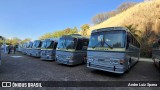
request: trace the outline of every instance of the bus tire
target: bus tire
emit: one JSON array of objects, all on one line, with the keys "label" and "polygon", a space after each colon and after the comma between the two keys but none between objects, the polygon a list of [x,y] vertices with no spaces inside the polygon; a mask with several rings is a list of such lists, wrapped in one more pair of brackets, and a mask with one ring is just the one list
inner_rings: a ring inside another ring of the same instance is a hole
[{"label": "bus tire", "polygon": [[155,59],[156,58],[152,58],[154,65],[155,66],[156,66]]},{"label": "bus tire", "polygon": [[131,67],[131,57],[128,62],[128,66],[127,71],[128,73]]}]

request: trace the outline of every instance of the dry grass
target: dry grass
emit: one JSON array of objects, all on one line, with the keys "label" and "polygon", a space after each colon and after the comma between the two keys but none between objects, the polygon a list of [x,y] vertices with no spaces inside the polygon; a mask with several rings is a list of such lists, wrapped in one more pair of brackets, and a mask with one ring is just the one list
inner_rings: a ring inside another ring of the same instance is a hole
[{"label": "dry grass", "polygon": [[137,27],[138,30],[144,30],[149,22],[152,23],[153,27],[153,30],[158,31],[158,30],[160,27],[160,0],[153,0],[155,1],[143,2],[138,4],[117,15],[111,18],[110,18],[102,23],[94,26],[90,28],[91,29],[87,32],[89,36],[91,32],[91,31],[95,29],[107,27],[116,26],[123,26],[132,24]]}]

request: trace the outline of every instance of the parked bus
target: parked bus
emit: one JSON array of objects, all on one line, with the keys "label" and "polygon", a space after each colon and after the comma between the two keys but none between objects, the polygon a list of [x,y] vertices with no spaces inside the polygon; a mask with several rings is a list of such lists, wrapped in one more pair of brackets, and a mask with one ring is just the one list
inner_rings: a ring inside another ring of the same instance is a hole
[{"label": "parked bus", "polygon": [[22,44],[22,51],[21,49],[22,54],[26,54],[27,43],[28,42]]},{"label": "parked bus", "polygon": [[33,42],[28,42],[27,45],[26,49],[26,53],[27,55],[31,55],[32,48],[33,44]]},{"label": "parked bus", "polygon": [[58,39],[45,39],[42,44],[41,49],[41,59],[44,60],[55,60],[55,58],[56,48],[58,43]]},{"label": "parked bus", "polygon": [[130,32],[127,28],[123,27],[110,27],[106,28],[103,28],[95,30],[92,31],[88,48],[87,55],[87,67],[93,69],[101,70],[116,73],[123,73],[126,71],[127,71],[139,60],[140,56],[140,43],[136,39]]},{"label": "parked bus", "polygon": [[33,46],[31,52],[31,56],[36,57],[40,57],[41,49],[42,41],[40,40],[35,40],[33,44]]},{"label": "parked bus", "polygon": [[154,61],[155,67],[156,65],[159,69],[160,71],[160,39],[155,43],[154,43],[152,51],[152,60]]},{"label": "parked bus", "polygon": [[20,52],[22,51],[23,44],[18,44],[18,46],[17,51]]},{"label": "parked bus", "polygon": [[56,50],[56,62],[63,64],[70,65],[83,64],[81,63],[86,62],[87,50],[88,45],[89,41],[89,38],[82,36],[78,34],[73,34],[71,35],[65,35],[61,37],[60,38],[58,42],[58,44]]}]

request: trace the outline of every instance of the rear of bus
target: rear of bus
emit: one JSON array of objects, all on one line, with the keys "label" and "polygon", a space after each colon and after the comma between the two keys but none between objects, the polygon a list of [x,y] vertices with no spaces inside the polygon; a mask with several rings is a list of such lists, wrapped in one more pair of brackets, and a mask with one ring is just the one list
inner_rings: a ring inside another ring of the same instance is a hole
[{"label": "rear of bus", "polygon": [[87,54],[87,67],[90,68],[100,70],[111,72],[118,73],[124,73],[127,69],[126,65],[127,63],[125,50],[126,44],[126,31],[124,29],[120,28],[116,28],[112,27],[114,28],[105,28],[97,30],[94,30],[91,35],[89,44]]}]

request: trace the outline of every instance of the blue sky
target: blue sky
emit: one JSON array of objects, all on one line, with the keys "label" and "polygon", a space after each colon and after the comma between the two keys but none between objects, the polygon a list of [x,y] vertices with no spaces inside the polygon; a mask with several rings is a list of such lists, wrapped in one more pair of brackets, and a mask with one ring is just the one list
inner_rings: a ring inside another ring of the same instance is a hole
[{"label": "blue sky", "polygon": [[32,40],[36,40],[37,39],[42,35],[49,32],[53,32],[58,30],[62,30],[68,27],[75,27],[73,26],[79,27],[84,24],[89,23],[87,24],[91,24],[91,18],[95,15],[99,13],[115,10],[121,3],[134,1],[135,2],[140,2],[144,0],[0,0],[0,35],[8,38],[17,37],[21,39],[30,38],[32,38]]}]

